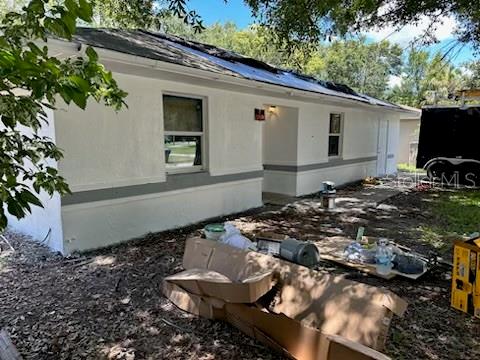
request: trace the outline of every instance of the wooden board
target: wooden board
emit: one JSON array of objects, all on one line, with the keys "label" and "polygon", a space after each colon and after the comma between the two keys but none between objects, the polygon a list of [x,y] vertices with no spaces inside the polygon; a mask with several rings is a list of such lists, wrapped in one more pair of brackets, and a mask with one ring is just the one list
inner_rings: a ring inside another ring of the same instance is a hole
[{"label": "wooden board", "polygon": [[0,333],[0,360],[21,360],[22,358],[13,344],[10,339],[6,330],[1,330]]},{"label": "wooden board", "polygon": [[393,270],[387,275],[379,274],[376,270],[376,266],[373,264],[363,264],[350,262],[345,259],[343,255],[344,249],[355,240],[339,236],[335,236],[316,241],[315,243],[319,250],[321,259],[330,261],[368,273],[381,278],[389,280],[397,276],[400,276],[416,280],[428,270],[424,261],[424,272],[417,274],[406,274]]}]

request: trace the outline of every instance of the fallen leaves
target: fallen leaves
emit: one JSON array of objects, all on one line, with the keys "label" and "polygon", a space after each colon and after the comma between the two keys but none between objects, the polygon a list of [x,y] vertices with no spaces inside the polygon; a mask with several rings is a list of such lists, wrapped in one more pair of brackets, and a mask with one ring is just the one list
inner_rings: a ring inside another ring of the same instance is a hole
[{"label": "fallen leaves", "polygon": [[[201,319],[180,311],[161,295],[160,285],[164,277],[180,271],[185,239],[198,231],[204,224],[198,226],[157,234],[148,234],[143,239],[90,253],[63,258],[17,234],[7,233],[8,241],[16,250],[7,249],[4,243],[0,255],[0,328],[5,327],[15,345],[25,359],[106,359],[125,360],[148,359],[279,359],[278,355],[258,344],[227,324]],[[449,301],[450,276],[447,270],[433,272],[415,282],[399,279],[388,281],[378,279],[328,263],[321,263],[317,269],[323,273],[340,273],[351,279],[388,288],[411,303],[405,318],[393,320],[386,351],[392,358],[407,359],[480,359],[480,323],[450,308]],[[251,238],[258,232],[273,231],[312,241],[341,233],[354,238],[359,224],[366,225],[367,235],[391,238],[403,245],[425,254],[432,250],[431,246],[418,242],[418,225],[434,221],[429,213],[428,192],[416,192],[392,199],[379,209],[367,209],[357,205],[338,214],[328,214],[318,209],[315,200],[303,202],[303,206],[271,211],[259,211],[226,217]],[[347,199],[354,189],[348,189],[338,193]]]}]

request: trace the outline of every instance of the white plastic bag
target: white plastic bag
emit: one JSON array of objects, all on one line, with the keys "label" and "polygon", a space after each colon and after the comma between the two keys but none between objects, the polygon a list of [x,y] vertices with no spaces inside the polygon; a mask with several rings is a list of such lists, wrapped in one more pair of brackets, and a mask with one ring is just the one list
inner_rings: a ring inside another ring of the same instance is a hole
[{"label": "white plastic bag", "polygon": [[233,224],[225,223],[224,227],[226,232],[219,238],[219,241],[230,246],[245,250],[252,246],[253,244],[249,239],[243,236],[240,232]]}]

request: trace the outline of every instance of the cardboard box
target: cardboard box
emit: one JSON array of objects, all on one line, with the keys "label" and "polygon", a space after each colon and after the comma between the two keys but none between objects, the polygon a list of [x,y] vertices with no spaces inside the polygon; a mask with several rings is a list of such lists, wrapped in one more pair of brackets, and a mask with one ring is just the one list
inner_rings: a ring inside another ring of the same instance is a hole
[{"label": "cardboard box", "polygon": [[[223,244],[200,238],[192,238],[187,241],[183,262],[184,269],[194,270],[195,276],[203,276],[197,269],[202,269],[218,273],[203,272],[205,277],[195,279],[195,284],[182,282],[185,278],[166,277],[163,286],[164,294],[183,310],[212,319],[226,320],[247,334],[295,359],[315,360],[352,359],[385,359],[384,355],[375,350],[383,349],[393,314],[403,316],[407,303],[389,291],[347,280],[341,276],[325,275],[304,267],[259,253],[239,250]],[[225,291],[215,292],[215,283],[235,288],[239,296],[227,295]],[[356,356],[342,357],[331,357],[343,351]],[[212,282],[207,293],[202,284]],[[271,284],[267,287],[265,282],[271,274]],[[261,295],[249,304],[246,300],[253,299]],[[245,279],[251,279],[245,288]]]},{"label": "cardboard box", "polygon": [[274,314],[252,305],[228,303],[219,300],[193,294],[172,283],[165,281],[163,285],[163,291],[166,297],[182,310],[213,320],[222,320],[230,323],[248,336],[256,339],[262,343],[289,358],[303,360],[389,360],[390,358],[375,350],[339,336],[323,334],[317,329],[310,328],[282,314]]},{"label": "cardboard box", "polygon": [[171,282],[196,295],[213,297],[221,299],[226,302],[245,303],[253,303],[268,292],[272,288],[274,284],[272,271],[255,274],[239,278],[234,282],[224,275],[218,272],[206,269],[197,269],[193,268],[165,278],[166,282]]},{"label": "cardboard box", "polygon": [[463,241],[456,241],[454,244],[454,253],[452,277],[452,284],[451,305],[452,307],[474,316],[480,319],[480,238]]}]

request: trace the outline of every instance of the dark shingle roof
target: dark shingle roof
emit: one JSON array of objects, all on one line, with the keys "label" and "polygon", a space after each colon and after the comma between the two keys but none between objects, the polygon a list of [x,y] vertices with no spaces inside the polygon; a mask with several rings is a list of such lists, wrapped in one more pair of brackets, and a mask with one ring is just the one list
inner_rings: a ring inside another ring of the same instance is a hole
[{"label": "dark shingle roof", "polygon": [[258,60],[250,58],[210,45],[200,43],[169,35],[142,30],[131,30],[84,28],[78,28],[74,40],[78,42],[101,48],[160,61],[167,62],[220,74],[282,86],[288,88],[306,91],[353,100],[365,103],[402,110],[399,106],[391,103],[358,93],[346,85],[318,80],[312,77],[277,68]]}]

